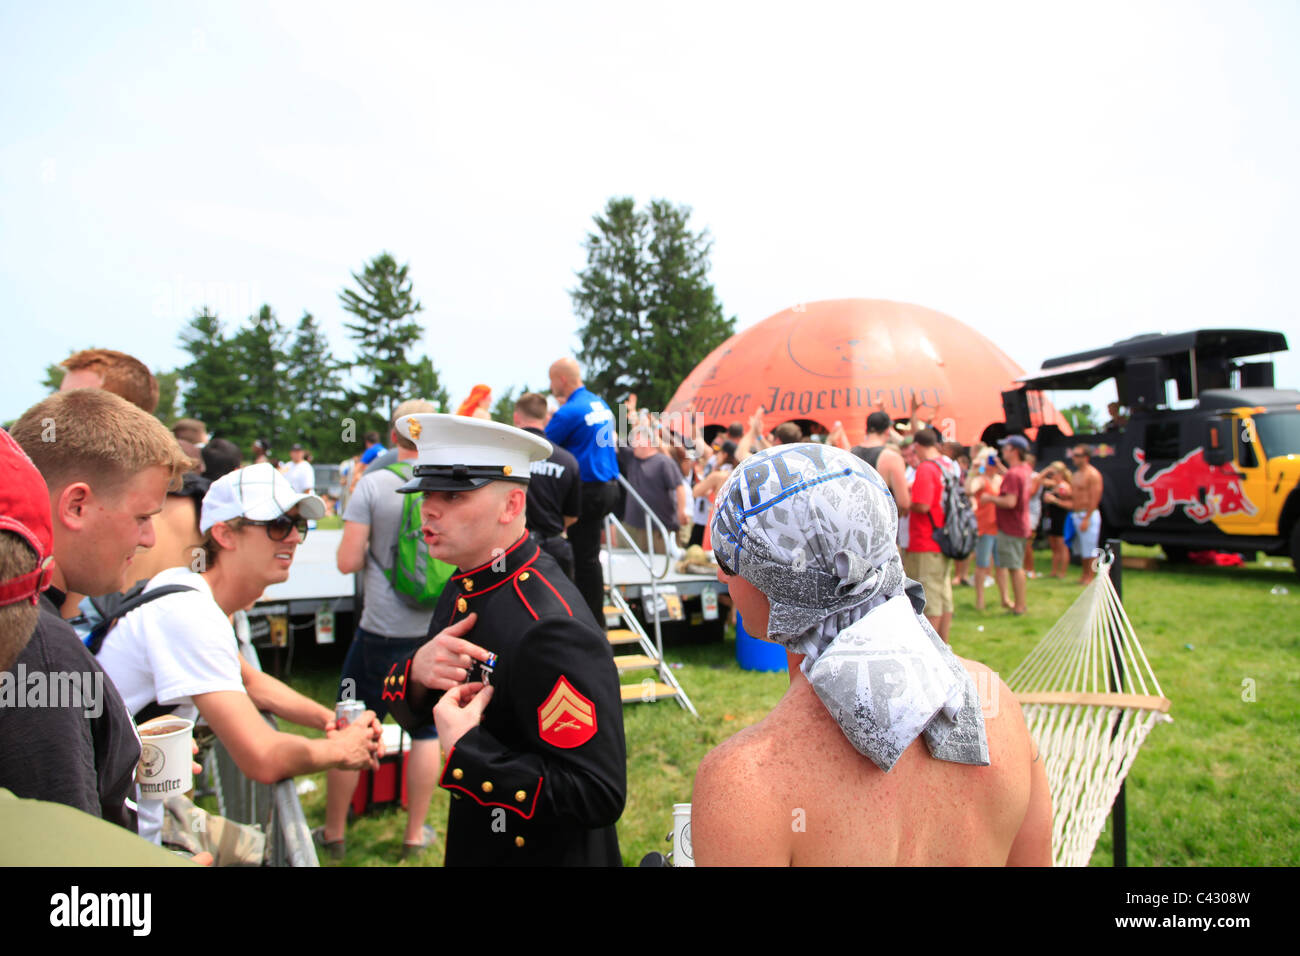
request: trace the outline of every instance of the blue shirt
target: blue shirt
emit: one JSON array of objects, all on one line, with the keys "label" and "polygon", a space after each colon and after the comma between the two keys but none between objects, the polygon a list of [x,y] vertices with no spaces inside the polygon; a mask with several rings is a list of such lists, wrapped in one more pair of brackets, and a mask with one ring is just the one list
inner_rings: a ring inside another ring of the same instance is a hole
[{"label": "blue shirt", "polygon": [[606,403],[584,387],[579,387],[555,413],[546,427],[546,436],[551,442],[568,450],[578,461],[581,480],[585,482],[602,482],[614,480],[618,476],[617,453],[613,427],[614,417]]},{"label": "blue shirt", "polygon": [[387,450],[380,444],[377,443],[367,448],[359,460],[363,464],[369,464],[376,457]]}]

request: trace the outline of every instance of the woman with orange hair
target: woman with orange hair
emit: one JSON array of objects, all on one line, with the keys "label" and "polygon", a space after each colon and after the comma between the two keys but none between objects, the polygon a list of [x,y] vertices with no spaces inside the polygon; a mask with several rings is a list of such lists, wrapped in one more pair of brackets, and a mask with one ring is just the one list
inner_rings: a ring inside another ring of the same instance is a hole
[{"label": "woman with orange hair", "polygon": [[492,395],[490,387],[484,384],[477,384],[472,389],[468,397],[459,407],[456,414],[464,416],[491,420],[490,408]]}]

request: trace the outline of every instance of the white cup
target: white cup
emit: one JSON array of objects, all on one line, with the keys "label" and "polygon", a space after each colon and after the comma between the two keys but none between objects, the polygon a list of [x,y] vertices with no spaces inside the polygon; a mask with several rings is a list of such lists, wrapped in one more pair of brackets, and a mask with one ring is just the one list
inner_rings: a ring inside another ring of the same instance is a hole
[{"label": "white cup", "polygon": [[674,823],[672,853],[672,866],[677,867],[694,867],[693,851],[691,833],[691,803],[673,804],[673,815]]},{"label": "white cup", "polygon": [[174,794],[184,794],[193,788],[193,721],[183,718],[164,716],[147,722],[138,728],[141,737],[142,751],[136,777],[142,800],[160,800]]}]

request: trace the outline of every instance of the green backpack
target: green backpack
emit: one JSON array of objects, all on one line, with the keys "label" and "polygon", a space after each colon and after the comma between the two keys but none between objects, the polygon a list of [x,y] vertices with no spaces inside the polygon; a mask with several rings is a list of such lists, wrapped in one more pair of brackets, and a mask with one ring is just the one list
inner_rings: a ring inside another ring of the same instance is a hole
[{"label": "green backpack", "polygon": [[[402,602],[413,608],[434,608],[447,582],[455,571],[453,566],[431,557],[421,531],[422,520],[420,512],[421,494],[408,494],[404,496],[401,524],[388,567],[384,569],[385,576]],[[387,466],[387,470],[399,476],[404,483],[413,477],[410,464],[399,463]]]}]

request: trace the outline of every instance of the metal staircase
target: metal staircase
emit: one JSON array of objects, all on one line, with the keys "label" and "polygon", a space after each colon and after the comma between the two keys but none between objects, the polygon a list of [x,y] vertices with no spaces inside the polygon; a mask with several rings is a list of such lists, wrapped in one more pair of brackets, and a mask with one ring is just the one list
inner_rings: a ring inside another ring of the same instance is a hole
[{"label": "metal staircase", "polygon": [[[641,505],[646,518],[647,551],[642,550],[621,522],[611,514],[605,520],[607,548],[617,541],[625,542],[649,574],[650,601],[646,601],[643,587],[642,602],[646,618],[653,620],[654,636],[652,640],[633,612],[615,577],[612,555],[604,567],[608,603],[604,608],[607,636],[615,652],[614,658],[620,676],[653,669],[658,678],[644,677],[638,682],[621,684],[623,704],[648,702],[671,697],[698,719],[698,713],[664,659],[658,597],[658,582],[667,576],[671,563],[667,545],[669,532],[623,476],[619,475],[618,480],[628,494]],[[655,572],[655,544],[662,534],[664,566],[660,573]],[[640,652],[636,653],[620,653],[621,649]],[[609,628],[610,619],[615,619],[615,627]]]}]

